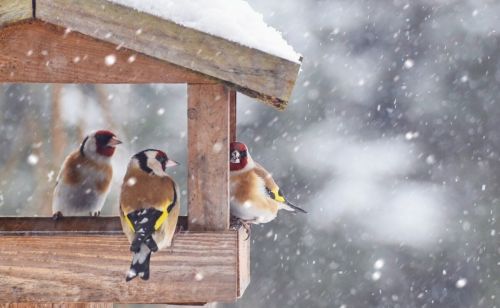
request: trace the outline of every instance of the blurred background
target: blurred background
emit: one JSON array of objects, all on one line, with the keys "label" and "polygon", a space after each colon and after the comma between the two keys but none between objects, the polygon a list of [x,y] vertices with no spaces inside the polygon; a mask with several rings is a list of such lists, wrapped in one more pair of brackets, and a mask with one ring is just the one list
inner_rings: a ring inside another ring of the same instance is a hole
[{"label": "blurred background", "polygon": [[[241,300],[229,307],[500,307],[500,108],[500,5],[499,1],[445,0],[365,0],[290,0],[286,1],[250,0],[252,7],[263,14],[267,23],[280,30],[292,46],[304,55],[304,64],[289,107],[285,112],[279,112],[244,96],[238,96],[238,138],[248,144],[254,158],[270,169],[290,199],[310,212],[306,215],[282,213],[274,222],[252,228],[252,282]],[[0,216],[50,216],[51,194],[59,167],[65,155],[77,148],[86,133],[93,129],[110,128],[127,143],[116,154],[114,184],[103,215],[117,215],[117,194],[126,163],[132,154],[146,147],[159,147],[183,164],[172,172],[186,195],[186,87],[159,85],[28,85],[7,84],[0,87]]]}]

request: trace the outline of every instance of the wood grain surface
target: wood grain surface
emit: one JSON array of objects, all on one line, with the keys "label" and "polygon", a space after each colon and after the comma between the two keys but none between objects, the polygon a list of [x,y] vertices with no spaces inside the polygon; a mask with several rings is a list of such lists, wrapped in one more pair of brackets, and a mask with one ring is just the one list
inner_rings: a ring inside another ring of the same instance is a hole
[{"label": "wood grain surface", "polygon": [[[56,221],[49,217],[0,217],[0,237],[8,235],[19,235],[23,236],[34,235],[98,235],[120,235],[123,233],[121,223],[119,217],[64,217]],[[187,217],[181,216],[178,221],[178,227],[182,230],[187,230]]]},{"label": "wood grain surface", "polygon": [[239,246],[238,251],[238,266],[239,270],[238,283],[238,297],[241,297],[250,283],[251,277],[250,252],[250,244],[251,240],[248,233],[244,228],[240,228],[238,232],[238,242]]},{"label": "wood grain surface", "polygon": [[0,0],[0,27],[8,24],[32,18],[33,16],[32,4],[32,0]]},{"label": "wood grain surface", "polygon": [[230,114],[230,141],[232,142],[237,140],[237,92],[233,90],[230,90],[229,94]]},{"label": "wood grain surface", "polygon": [[[214,81],[200,74],[167,62],[156,59],[128,49],[81,34],[74,31],[68,32],[64,28],[37,21],[31,21],[10,25],[0,30],[0,82],[68,83],[187,83],[191,82],[200,83],[214,83]],[[113,63],[112,65],[105,65],[108,58],[108,64]]]},{"label": "wood grain surface", "polygon": [[36,16],[41,20],[74,30],[93,37],[116,44],[159,59],[187,68],[218,79],[241,92],[266,102],[279,109],[284,109],[289,99],[301,65],[296,63],[199,31],[126,7],[103,0],[37,0]]},{"label": "wood grain surface", "polygon": [[229,226],[229,91],[224,85],[213,85],[192,84],[188,86],[188,174],[188,206],[189,230],[226,230]]},{"label": "wood grain surface", "polygon": [[177,234],[172,248],[154,254],[151,259],[151,277],[149,281],[135,280],[127,283],[124,278],[131,261],[128,242],[124,235],[91,236],[2,236],[0,243],[0,303],[17,302],[57,303],[76,302],[150,303],[194,303],[220,301],[227,302],[234,301],[237,296],[237,261],[237,231],[227,231],[225,232],[197,233],[193,232]]}]

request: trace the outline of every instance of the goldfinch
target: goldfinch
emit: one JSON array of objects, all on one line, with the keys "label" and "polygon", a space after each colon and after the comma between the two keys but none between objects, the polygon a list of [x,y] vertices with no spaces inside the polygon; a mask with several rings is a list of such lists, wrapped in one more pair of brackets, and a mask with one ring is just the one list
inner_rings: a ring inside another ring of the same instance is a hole
[{"label": "goldfinch", "polygon": [[85,137],[79,148],[66,157],[58,175],[53,195],[52,207],[54,220],[63,216],[99,216],[110,187],[113,172],[111,164],[111,158],[115,151],[115,147],[122,143],[112,132],[105,130],[99,130]]},{"label": "goldfinch", "polygon": [[245,144],[238,142],[232,142],[230,145],[230,180],[231,202],[231,214],[240,220],[247,229],[249,224],[257,224],[269,222],[276,218],[278,211],[282,209],[289,211],[307,213],[304,210],[294,205],[287,200],[269,172],[264,168],[253,160]]},{"label": "goldfinch", "polygon": [[120,198],[120,217],[123,230],[131,244],[130,249],[133,253],[132,263],[126,277],[127,282],[138,276],[144,280],[148,280],[150,275],[149,266],[151,253],[162,249],[171,245],[178,218],[180,207],[178,188],[175,182],[166,172],[166,168],[179,165],[172,160],[162,151],[153,149],[148,149],[135,154],[131,159],[123,181]]}]

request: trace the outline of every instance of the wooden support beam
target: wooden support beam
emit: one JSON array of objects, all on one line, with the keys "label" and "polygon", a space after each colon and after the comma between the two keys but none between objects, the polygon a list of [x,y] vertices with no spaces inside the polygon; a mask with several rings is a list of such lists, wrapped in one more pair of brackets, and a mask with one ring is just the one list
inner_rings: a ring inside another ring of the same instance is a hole
[{"label": "wooden support beam", "polygon": [[10,25],[0,30],[0,82],[66,83],[214,83],[214,80],[184,68],[139,53],[134,51],[75,32],[68,32],[64,28],[37,21],[32,21]]},{"label": "wooden support beam", "polygon": [[145,54],[215,78],[241,92],[266,102],[279,109],[284,109],[291,95],[300,68],[300,64],[271,55],[207,33],[183,26],[170,21],[104,0],[37,0],[37,18],[50,23],[73,29],[84,34],[138,51]]},{"label": "wooden support beam", "polygon": [[230,114],[230,141],[232,142],[236,141],[237,137],[237,92],[233,90],[230,90],[229,94]]},{"label": "wooden support beam", "polygon": [[0,0],[0,27],[4,26],[8,24],[16,22],[33,18],[32,0]]},{"label": "wooden support beam", "polygon": [[[122,233],[119,217],[100,217],[96,218],[76,217],[67,217],[55,222],[48,218],[18,218],[0,217],[0,304],[14,303],[31,304],[66,303],[142,303],[201,304],[209,302],[232,302],[241,295],[248,280],[249,253],[245,249],[250,241],[242,242],[247,236],[243,229],[212,232],[181,232],[175,235],[172,247],[154,254],[151,259],[151,277],[149,281],[135,280],[125,283],[125,274],[129,267],[131,259],[128,242]],[[186,218],[182,217],[180,221],[181,226],[186,224]]]},{"label": "wooden support beam", "polygon": [[188,213],[190,230],[226,230],[229,226],[229,104],[229,90],[223,85],[188,84],[188,154],[189,158],[188,167]]}]

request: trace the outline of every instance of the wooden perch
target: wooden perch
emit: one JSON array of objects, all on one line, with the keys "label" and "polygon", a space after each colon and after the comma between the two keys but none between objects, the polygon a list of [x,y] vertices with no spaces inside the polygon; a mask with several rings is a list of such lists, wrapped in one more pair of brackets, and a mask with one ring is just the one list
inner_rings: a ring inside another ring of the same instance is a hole
[{"label": "wooden perch", "polygon": [[[249,241],[244,241],[246,234],[242,229],[216,232],[188,232],[182,231],[175,236],[173,246],[169,249],[154,254],[151,259],[151,277],[149,281],[135,280],[131,282],[125,282],[125,275],[131,261],[131,255],[128,242],[122,233],[119,217],[79,218],[66,217],[59,221],[54,221],[50,218],[19,218],[1,217],[0,223],[0,303],[17,302],[59,303],[64,302],[163,303],[197,304],[216,301],[223,302],[233,302],[243,293],[249,281]],[[185,227],[187,219],[182,217],[179,224]]]}]

